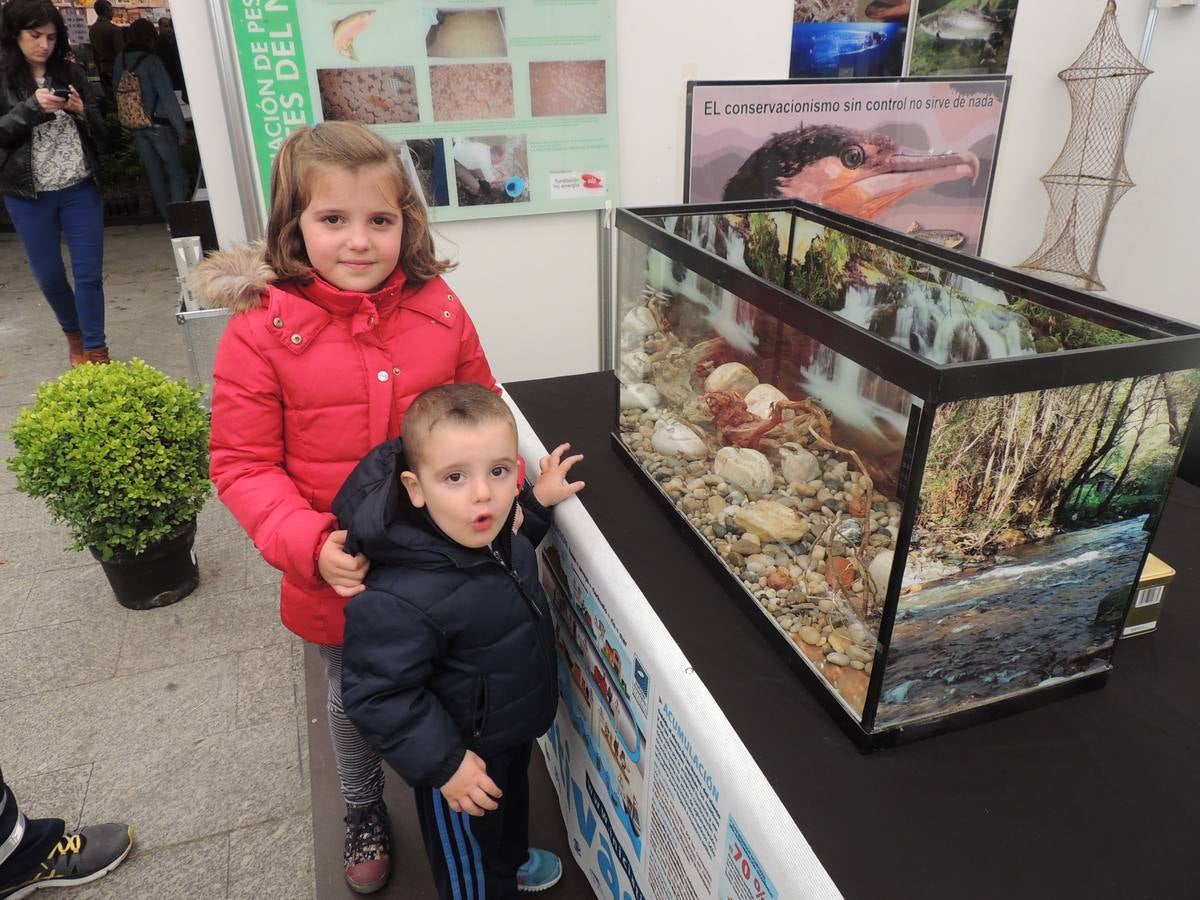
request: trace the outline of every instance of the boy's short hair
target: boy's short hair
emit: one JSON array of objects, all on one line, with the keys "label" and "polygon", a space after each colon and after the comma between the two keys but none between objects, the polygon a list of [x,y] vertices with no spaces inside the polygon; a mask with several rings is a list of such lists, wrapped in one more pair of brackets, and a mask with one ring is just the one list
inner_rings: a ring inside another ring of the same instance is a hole
[{"label": "boy's short hair", "polygon": [[496,421],[507,423],[516,437],[516,421],[507,404],[494,392],[477,383],[454,383],[430,388],[418,396],[405,414],[402,433],[405,458],[410,469],[415,470],[420,461],[423,445],[434,428],[443,423],[469,427]]}]

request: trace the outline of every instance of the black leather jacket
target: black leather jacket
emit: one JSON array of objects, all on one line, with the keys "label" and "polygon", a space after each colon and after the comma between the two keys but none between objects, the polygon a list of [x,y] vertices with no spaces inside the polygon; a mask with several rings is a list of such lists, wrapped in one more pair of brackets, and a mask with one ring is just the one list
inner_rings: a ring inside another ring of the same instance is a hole
[{"label": "black leather jacket", "polygon": [[[0,194],[29,199],[36,198],[32,166],[32,132],[34,127],[50,120],[51,114],[44,112],[32,94],[27,96],[4,76],[0,76]],[[107,133],[98,93],[90,89],[85,74],[80,67],[69,63],[70,81],[84,100],[86,115],[84,119],[73,117],[80,134],[85,159],[94,177],[98,174],[98,144],[106,143]]]}]

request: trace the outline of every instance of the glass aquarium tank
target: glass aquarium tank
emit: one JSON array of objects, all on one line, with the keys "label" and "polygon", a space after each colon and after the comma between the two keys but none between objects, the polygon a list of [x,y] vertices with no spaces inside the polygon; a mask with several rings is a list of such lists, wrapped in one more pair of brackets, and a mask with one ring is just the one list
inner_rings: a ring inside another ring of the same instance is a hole
[{"label": "glass aquarium tank", "polygon": [[796,670],[808,677],[864,749],[961,724],[1103,683],[1200,394],[1200,329],[1070,290],[807,204],[764,202],[617,211],[618,267],[614,338],[620,399],[615,443],[687,527],[700,548],[741,586],[747,609]]}]

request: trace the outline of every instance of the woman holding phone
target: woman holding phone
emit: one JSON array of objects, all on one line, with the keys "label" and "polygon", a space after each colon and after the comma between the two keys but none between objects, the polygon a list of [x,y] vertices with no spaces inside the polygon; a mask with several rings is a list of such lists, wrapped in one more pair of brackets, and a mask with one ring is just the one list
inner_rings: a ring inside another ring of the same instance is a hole
[{"label": "woman holding phone", "polygon": [[[97,143],[107,137],[98,96],[89,90],[84,70],[67,61],[67,32],[60,12],[47,0],[7,0],[0,13],[0,194],[24,247],[39,286],[67,337],[70,365],[109,362],[104,327],[104,300],[102,282],[103,240],[103,204],[96,178],[98,158]],[[59,243],[64,234],[69,248],[74,287],[68,280]]]}]

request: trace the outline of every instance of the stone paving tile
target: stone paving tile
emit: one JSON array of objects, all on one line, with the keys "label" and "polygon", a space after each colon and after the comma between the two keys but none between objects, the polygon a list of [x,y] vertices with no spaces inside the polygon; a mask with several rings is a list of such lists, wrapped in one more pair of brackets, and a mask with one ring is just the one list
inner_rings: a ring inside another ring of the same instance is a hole
[{"label": "stone paving tile", "polygon": [[228,892],[228,851],[229,835],[224,833],[207,836],[202,839],[175,846],[152,850],[144,849],[137,823],[133,822],[138,837],[130,855],[120,867],[97,881],[62,893],[64,900],[194,900],[213,900],[226,897]]},{"label": "stone paving tile", "polygon": [[291,669],[296,701],[294,716],[301,761],[301,773],[307,790],[310,785],[310,771],[309,767],[310,753],[308,734],[309,720],[308,722],[305,670],[305,641],[293,635],[291,646]]},{"label": "stone paving tile", "polygon": [[150,669],[189,660],[201,660],[248,649],[286,642],[289,634],[279,622],[278,602],[273,592],[262,588],[236,590],[222,594],[205,594],[198,591],[179,603],[157,610],[140,611],[138,616],[130,618],[124,634],[118,671],[122,674]]},{"label": "stone paving tile", "polygon": [[219,534],[212,534],[198,531],[194,547],[200,572],[200,585],[193,597],[228,593],[246,588],[246,546],[249,542],[247,538],[234,535],[223,537]]},{"label": "stone paving tile", "polygon": [[82,765],[73,766],[46,773],[12,777],[5,771],[5,781],[18,799],[19,808],[28,818],[61,818],[68,830],[76,830],[81,824],[81,814],[90,782],[93,765],[89,762]]},{"label": "stone paving tile", "polygon": [[14,492],[0,495],[0,522],[5,523],[6,529],[14,524],[34,522],[48,517],[48,512],[44,501],[19,492]]},{"label": "stone paving tile", "polygon": [[40,527],[17,530],[11,528],[15,523],[7,522],[3,524],[6,530],[0,533],[0,560],[4,561],[0,573],[5,577],[35,574],[44,574],[69,569],[95,565],[95,559],[86,551],[76,551],[68,549],[71,539],[66,527],[49,524],[48,513],[46,519],[29,525]]},{"label": "stone paving tile", "polygon": [[[24,404],[20,398],[13,397],[14,402],[0,405],[0,435],[7,436],[11,430],[16,418]],[[7,451],[0,451],[0,460],[6,461],[11,453]],[[8,467],[0,461],[0,470]],[[9,395],[5,391],[4,400],[9,399]],[[13,445],[6,445],[11,449]]]},{"label": "stone paving tile", "polygon": [[247,587],[268,587],[272,589],[272,594],[276,599],[277,610],[281,578],[281,573],[266,562],[251,541],[247,540],[245,547],[244,572],[244,579]]},{"label": "stone paving tile", "polygon": [[[35,576],[10,576],[4,573],[4,567],[0,565],[0,635],[17,630],[25,602],[36,580]],[[4,552],[0,549],[0,559]]]},{"label": "stone paving tile", "polygon": [[86,821],[135,821],[143,849],[152,849],[302,813],[309,808],[310,798],[301,781],[295,735],[290,722],[278,722],[219,734],[184,745],[181,741],[136,756],[114,755],[97,761],[83,814]]},{"label": "stone paving tile", "polygon": [[32,629],[84,619],[92,621],[106,617],[128,617],[130,611],[121,606],[113,593],[100,565],[94,562],[86,566],[57,573],[53,578],[31,577],[32,587],[19,614],[18,628]]},{"label": "stone paving tile", "polygon": [[63,689],[113,677],[116,671],[124,623],[124,617],[106,617],[93,621],[76,621],[45,628],[29,628],[0,635],[0,702],[51,688],[55,690],[59,702],[66,693]]},{"label": "stone paving tile", "polygon": [[225,505],[213,493],[198,516],[197,527],[198,540],[210,541],[215,543],[236,538],[249,541],[240,525]]},{"label": "stone paving tile", "polygon": [[219,658],[172,666],[72,688],[68,701],[54,683],[39,685],[41,693],[29,693],[0,704],[0,756],[7,778],[25,773],[48,772],[85,761],[103,760],[139,771],[141,757],[168,747],[188,747],[210,736],[225,733],[234,726],[237,700],[237,656],[230,654]]},{"label": "stone paving tile", "polygon": [[231,832],[229,836],[229,900],[304,900],[315,896],[315,881],[311,814],[306,813],[285,819]]},{"label": "stone paving tile", "polygon": [[297,697],[291,669],[291,642],[273,644],[268,647],[248,650],[237,654],[238,671],[237,703],[235,725],[239,728],[276,720],[294,721]]}]

